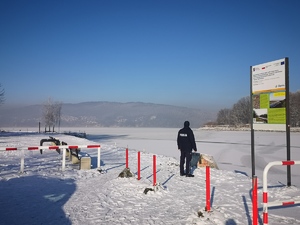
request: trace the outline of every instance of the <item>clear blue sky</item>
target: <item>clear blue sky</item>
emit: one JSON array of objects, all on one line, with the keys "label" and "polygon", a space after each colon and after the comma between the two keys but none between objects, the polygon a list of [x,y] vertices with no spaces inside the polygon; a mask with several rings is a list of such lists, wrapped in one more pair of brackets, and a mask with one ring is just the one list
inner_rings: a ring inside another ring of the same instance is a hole
[{"label": "clear blue sky", "polygon": [[290,92],[300,90],[300,1],[296,0],[231,1],[173,0],[169,1],[141,0],[134,1],[128,0],[117,1],[113,0],[35,0],[0,0],[0,82],[5,89],[6,104],[37,104],[45,102],[49,98],[66,103],[74,103],[88,101],[147,102],[200,108],[204,107],[229,108],[242,97],[249,96],[250,90],[250,66],[288,57],[290,64]]}]

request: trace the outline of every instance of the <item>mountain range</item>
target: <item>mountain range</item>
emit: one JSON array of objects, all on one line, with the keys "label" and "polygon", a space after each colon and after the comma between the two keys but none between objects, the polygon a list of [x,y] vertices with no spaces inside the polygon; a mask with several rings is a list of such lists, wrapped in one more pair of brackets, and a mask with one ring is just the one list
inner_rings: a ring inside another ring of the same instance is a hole
[{"label": "mountain range", "polygon": [[[185,120],[189,120],[191,124],[191,127],[199,127],[208,122],[216,120],[216,113],[208,112],[203,109],[198,109],[183,107],[159,104],[136,102],[123,103],[98,101],[100,102],[85,102],[72,104],[63,102],[61,112],[61,119],[60,126],[63,127],[160,127],[175,128],[182,127]],[[3,104],[0,108],[0,127],[34,127],[41,123],[41,127],[45,126],[43,119],[43,111],[44,105],[40,104],[41,105],[36,105],[13,107],[6,107]]]}]

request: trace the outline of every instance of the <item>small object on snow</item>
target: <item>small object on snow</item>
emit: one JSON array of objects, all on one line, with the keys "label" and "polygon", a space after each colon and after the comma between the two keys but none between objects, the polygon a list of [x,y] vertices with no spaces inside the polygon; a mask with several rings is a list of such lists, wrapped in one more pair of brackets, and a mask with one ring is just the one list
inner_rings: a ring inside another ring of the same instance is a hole
[{"label": "small object on snow", "polygon": [[154,189],[152,188],[145,188],[144,193],[145,194],[149,193],[147,192],[150,191],[154,191]]},{"label": "small object on snow", "polygon": [[119,175],[118,177],[124,178],[133,177],[133,173],[131,172],[129,168],[125,168]]},{"label": "small object on snow", "polygon": [[107,173],[107,171],[103,169],[100,168],[96,170],[101,174]]},{"label": "small object on snow", "polygon": [[180,164],[176,162],[168,162],[167,165],[172,166],[179,166]]},{"label": "small object on snow", "polygon": [[198,217],[204,217],[203,213],[200,211],[198,211]]},{"label": "small object on snow", "polygon": [[145,188],[144,193],[145,194],[146,194],[150,191],[152,191],[156,192],[161,190],[166,191],[167,191],[167,188],[163,186],[159,183],[156,184],[156,185],[151,188]]}]

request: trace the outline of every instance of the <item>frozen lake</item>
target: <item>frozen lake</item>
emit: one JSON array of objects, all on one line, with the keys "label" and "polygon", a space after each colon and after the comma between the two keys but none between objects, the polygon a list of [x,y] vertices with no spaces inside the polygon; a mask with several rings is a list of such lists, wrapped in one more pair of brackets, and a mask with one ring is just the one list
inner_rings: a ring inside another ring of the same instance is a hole
[{"label": "frozen lake", "polygon": [[[127,147],[130,149],[173,157],[179,160],[180,153],[177,149],[177,145],[176,141],[178,129],[172,128],[81,128],[60,128],[61,132],[69,131],[74,132],[86,132],[87,138],[101,144],[114,145],[121,147]],[[251,177],[252,175],[251,150],[251,140],[250,131],[219,131],[196,129],[191,129],[194,131],[198,152],[212,155],[217,163],[219,169],[239,172]],[[276,161],[283,161],[287,159],[286,140],[286,132],[263,132],[255,131],[255,167],[256,174],[261,182],[264,168],[269,162]],[[283,184],[287,184],[287,170],[285,166],[275,166],[270,169],[268,179],[273,182],[278,182]],[[291,159],[296,161],[300,160],[300,132],[290,132],[291,154]],[[292,185],[300,186],[300,165],[295,165],[291,167],[292,181]],[[36,128],[6,128],[10,130],[21,130],[36,131]]]},{"label": "frozen lake", "polygon": [[[160,154],[173,157],[179,160],[180,155],[178,150],[176,141],[178,129],[170,128],[70,128],[61,128],[61,131],[87,132],[87,138],[100,143],[119,146],[155,154]],[[251,149],[251,140],[250,131],[213,131],[209,130],[193,129],[197,145],[198,152],[208,154],[213,156],[218,165],[219,169],[234,171],[246,174],[250,177],[252,176]],[[286,132],[261,132],[255,131],[255,171],[259,179],[262,179],[263,169],[269,162],[276,161],[283,161],[287,159],[286,140]],[[278,166],[270,168],[268,179],[285,184],[287,183],[287,170],[285,166]],[[300,160],[300,132],[291,132],[290,138],[291,142],[291,159],[295,161]],[[291,166],[292,176],[292,185],[300,186],[300,165]]]}]

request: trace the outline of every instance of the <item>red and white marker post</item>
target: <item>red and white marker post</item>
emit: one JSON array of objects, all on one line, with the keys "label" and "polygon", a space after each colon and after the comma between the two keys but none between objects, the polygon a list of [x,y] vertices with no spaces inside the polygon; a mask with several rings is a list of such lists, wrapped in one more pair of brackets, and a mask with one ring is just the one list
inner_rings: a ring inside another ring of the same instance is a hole
[{"label": "red and white marker post", "polygon": [[156,155],[153,155],[153,186],[156,186]]},{"label": "red and white marker post", "polygon": [[138,180],[140,180],[140,150],[138,153]]},{"label": "red and white marker post", "polygon": [[208,212],[210,212],[210,167],[208,166],[206,166],[206,206],[205,210]]},{"label": "red and white marker post", "polygon": [[257,176],[254,175],[252,179],[252,209],[253,213],[252,224],[254,225],[258,225],[258,194],[257,196],[258,186],[257,188],[258,181]]},{"label": "red and white marker post", "polygon": [[126,167],[128,170],[129,166],[129,161],[128,156],[129,158],[128,152],[128,148],[126,148]]}]

